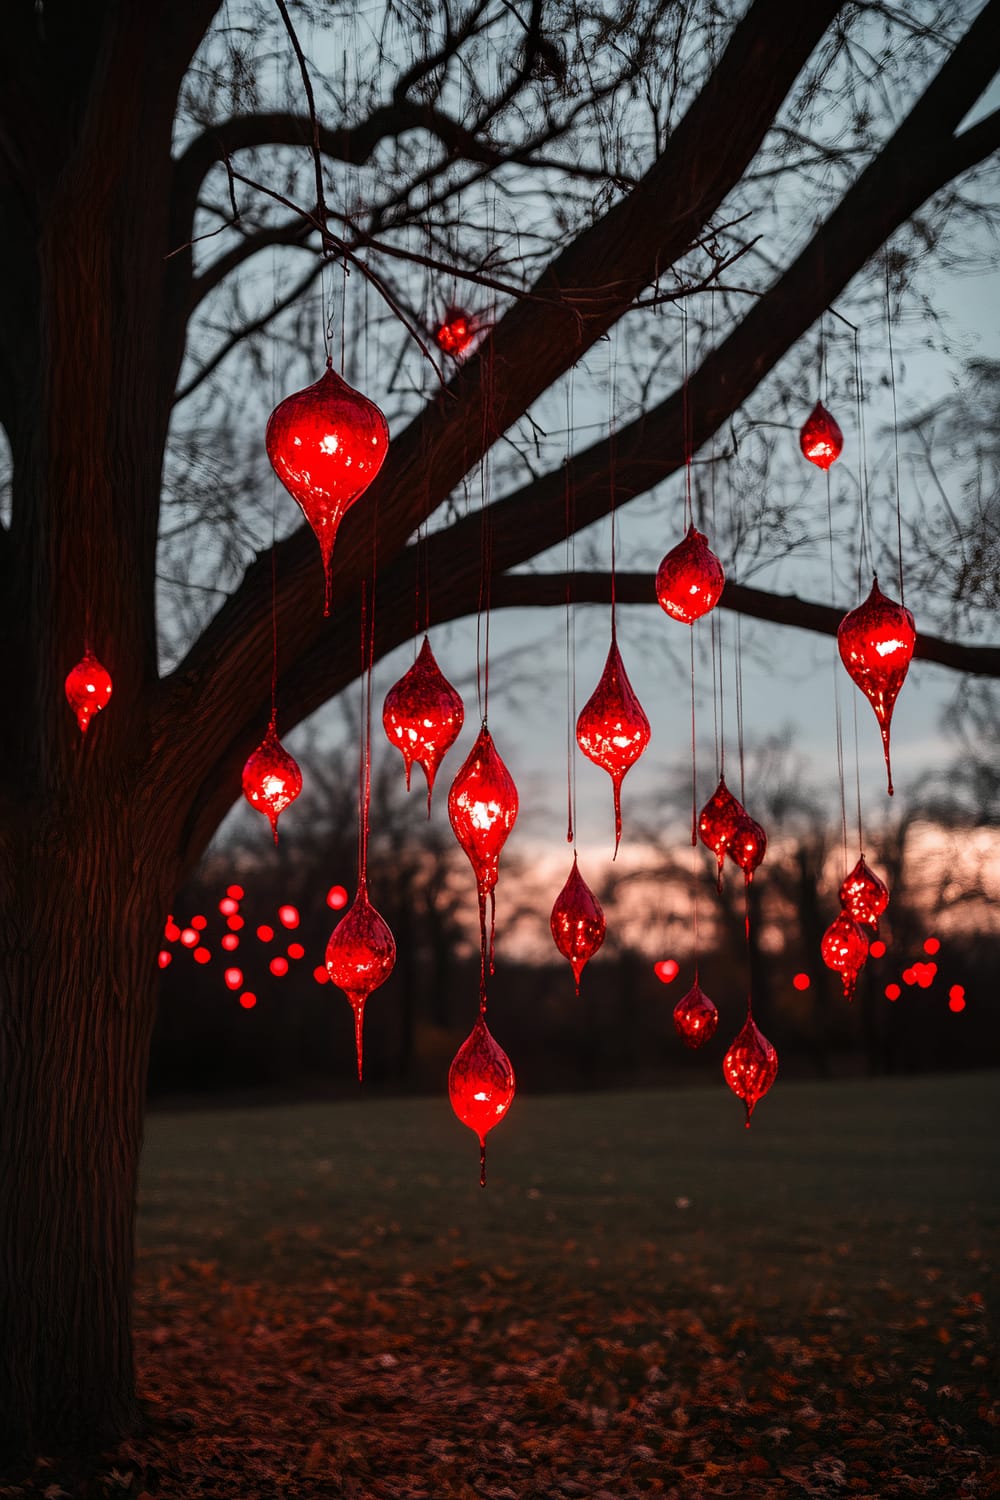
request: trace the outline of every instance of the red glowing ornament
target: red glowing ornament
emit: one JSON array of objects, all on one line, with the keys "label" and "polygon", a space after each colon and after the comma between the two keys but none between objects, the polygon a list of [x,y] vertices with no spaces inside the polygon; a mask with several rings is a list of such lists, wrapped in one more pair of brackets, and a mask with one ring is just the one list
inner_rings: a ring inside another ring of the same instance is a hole
[{"label": "red glowing ornament", "polygon": [[65,680],[65,692],[68,703],[75,713],[80,731],[86,733],[92,717],[105,708],[112,694],[112,683],[110,675],[88,646],[82,658],[70,671]]},{"label": "red glowing ornament", "polygon": [[808,460],[824,470],[828,470],[843,450],[843,434],[837,422],[821,402],[817,402],[802,428],[800,434],[800,447],[803,454]]},{"label": "red glowing ornament", "polygon": [[668,552],[661,562],[656,577],[656,594],[661,607],[671,617],[689,625],[715,607],[723,591],[725,576],[721,563],[708,546],[707,538],[691,524],[683,540]]},{"label": "red glowing ornament", "polygon": [[354,1013],[358,1077],[361,1082],[363,1069],[363,1024],[365,1004],[371,993],[385,982],[395,966],[396,945],[389,927],[369,901],[366,884],[362,879],[354,902],[332,933],[326,948],[325,961],[330,979],[345,993]]},{"label": "red glowing ornament", "polygon": [[827,929],[821,942],[821,955],[826,966],[841,974],[845,1000],[852,1001],[854,994],[858,975],[868,956],[868,938],[865,931],[848,912],[842,911]]},{"label": "red glowing ornament", "polygon": [[574,977],[577,997],[579,996],[581,974],[586,964],[600,948],[606,936],[606,922],[601,904],[579,872],[577,857],[575,853],[572,869],[553,906],[550,917],[550,928],[558,951],[570,962]]},{"label": "red glowing ornament", "polygon": [[[271,825],[275,845],[278,844],[278,817],[298,796],[302,789],[302,774],[294,758],[285,750],[277,736],[275,721],[272,717],[263,741],[252,753],[244,765],[242,776],[242,790],[250,805],[267,817]],[[230,927],[239,919],[232,916],[229,920]]]},{"label": "red glowing ornament", "polygon": [[715,854],[718,865],[718,889],[722,890],[722,877],[725,855],[742,819],[747,816],[742,805],[728,789],[724,777],[720,777],[718,786],[699,814],[698,831],[702,843]]},{"label": "red glowing ornament", "polygon": [[886,909],[889,901],[889,891],[885,884],[870,868],[862,856],[840,886],[839,895],[842,910],[856,922],[869,926],[877,932],[879,919]]},{"label": "red glowing ornament", "polygon": [[384,728],[390,743],[397,746],[403,755],[407,790],[410,786],[411,769],[414,760],[423,767],[427,783],[427,804],[430,817],[433,784],[440,762],[460,733],[464,720],[464,709],[461,697],[440,671],[426,635],[414,664],[387,693],[382,714]]},{"label": "red glowing ornament", "polygon": [[727,847],[728,856],[743,870],[747,886],[752,882],[753,874],[765,857],[767,846],[767,836],[765,831],[745,810],[741,810],[741,815],[737,818],[735,829]]},{"label": "red glowing ornament", "polygon": [[843,618],[838,628],[838,644],[842,660],[850,676],[871,703],[880,727],[887,773],[889,796],[893,794],[890,758],[890,727],[895,700],[905,679],[915,645],[916,633],[911,612],[881,593],[876,575],[870,594],[864,603]]},{"label": "red glowing ornament", "polygon": [[325,576],[324,615],[329,615],[331,557],[338,528],[347,510],[365,491],[379,471],[387,453],[389,438],[387,422],[379,408],[335,373],[329,360],[327,369],[318,382],[284,399],[272,413],[266,428],[266,446],[269,460],[282,483],[299,505],[319,541]]},{"label": "red glowing ornament", "polygon": [[579,714],[576,727],[577,742],[585,755],[610,775],[613,785],[615,824],[615,856],[619,848],[622,828],[621,811],[621,786],[625,775],[646,748],[650,739],[650,725],[627,676],[613,629],[611,645],[601,677],[592,695]]},{"label": "red glowing ornament", "polygon": [[507,1113],[515,1093],[515,1077],[510,1060],[490,1032],[484,1017],[480,1015],[472,1031],[454,1058],[449,1071],[448,1086],[451,1105],[459,1120],[476,1133],[480,1146],[480,1186],[486,1186],[486,1135]]},{"label": "red glowing ornament", "polygon": [[[456,837],[469,858],[477,879],[483,968],[493,969],[495,914],[495,888],[498,877],[500,853],[516,821],[519,804],[517,789],[484,723],[466,760],[458,772],[449,792],[448,802],[449,818]],[[486,932],[486,897],[490,899],[491,914],[488,946]]]},{"label": "red glowing ornament", "polygon": [[459,306],[452,304],[445,309],[442,320],[435,333],[436,342],[441,350],[457,359],[466,352],[479,330],[478,319]]},{"label": "red glowing ornament", "polygon": [[724,1057],[723,1072],[727,1084],[744,1103],[746,1114],[745,1126],[749,1128],[752,1114],[756,1105],[774,1083],[778,1069],[777,1051],[760,1031],[749,1013],[746,1022]]},{"label": "red glowing ornament", "polygon": [[697,1050],[708,1043],[715,1034],[719,1018],[716,1006],[701,988],[697,978],[692,987],[675,1005],[673,1013],[674,1025],[678,1035],[687,1047]]}]

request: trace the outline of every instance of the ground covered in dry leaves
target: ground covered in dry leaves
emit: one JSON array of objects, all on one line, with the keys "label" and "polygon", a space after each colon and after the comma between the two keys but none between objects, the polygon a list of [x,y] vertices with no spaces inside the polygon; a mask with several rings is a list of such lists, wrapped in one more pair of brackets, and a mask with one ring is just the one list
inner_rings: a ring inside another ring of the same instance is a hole
[{"label": "ground covered in dry leaves", "polygon": [[438,1101],[380,1102],[154,1118],[150,1130],[143,1205],[138,1353],[151,1430],[85,1471],[54,1462],[0,1496],[175,1497],[204,1500],[345,1496],[357,1500],[628,1500],[632,1497],[944,1497],[971,1500],[1000,1495],[995,1307],[998,1201],[996,1080],[983,1077],[777,1088],[745,1134],[734,1102],[720,1091],[520,1100],[492,1146],[489,1190],[479,1193],[475,1144]]}]

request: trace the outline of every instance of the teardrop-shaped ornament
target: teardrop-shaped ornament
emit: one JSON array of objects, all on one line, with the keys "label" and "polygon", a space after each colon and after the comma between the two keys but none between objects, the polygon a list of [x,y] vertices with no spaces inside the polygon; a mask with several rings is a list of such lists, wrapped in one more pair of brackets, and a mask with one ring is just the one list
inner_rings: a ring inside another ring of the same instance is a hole
[{"label": "teardrop-shaped ornament", "polygon": [[881,592],[876,575],[869,596],[861,605],[843,618],[838,628],[838,646],[842,660],[850,676],[871,703],[880,727],[887,773],[889,796],[893,794],[890,758],[890,729],[894,705],[912,658],[916,637],[913,617],[910,611]]},{"label": "teardrop-shaped ornament", "polygon": [[352,905],[334,929],[328,941],[325,954],[325,966],[331,980],[345,993],[354,1013],[357,1068],[360,1083],[363,1073],[363,1025],[365,1004],[371,993],[385,982],[395,966],[396,946],[391,930],[369,900],[366,883],[362,881]]},{"label": "teardrop-shaped ornament", "polygon": [[723,776],[714,792],[699,814],[698,831],[702,843],[716,856],[718,867],[718,890],[722,891],[722,877],[725,856],[741,819],[747,816],[741,802],[730,792]]},{"label": "teardrop-shaped ornament", "polygon": [[743,809],[741,815],[737,818],[735,828],[727,847],[728,856],[743,870],[746,884],[751,884],[754,873],[765,857],[767,846],[767,836],[765,830]]},{"label": "teardrop-shaped ornament", "polygon": [[433,785],[439,765],[460,732],[464,721],[464,706],[460,695],[442,674],[426,636],[413,666],[388,690],[383,707],[383,725],[389,741],[401,751],[405,765],[406,786],[409,791],[412,765],[415,761],[423,767],[427,783],[427,810],[430,817]]},{"label": "teardrop-shaped ornament", "polygon": [[821,941],[821,955],[826,966],[841,974],[844,997],[849,1002],[853,1000],[858,976],[868,957],[869,941],[866,931],[848,912],[842,911],[827,929]]},{"label": "teardrop-shaped ornament", "polygon": [[862,856],[840,886],[839,895],[842,909],[856,922],[869,926],[877,933],[879,919],[889,904],[889,892],[887,886],[870,868]]},{"label": "teardrop-shaped ornament", "polygon": [[277,735],[275,719],[272,717],[263,740],[247,759],[242,771],[242,791],[251,806],[268,818],[272,829],[274,844],[278,844],[278,817],[300,794],[303,784],[301,771],[296,761],[284,748]]},{"label": "teardrop-shaped ornament", "polygon": [[656,594],[661,607],[671,617],[689,625],[715,607],[723,591],[725,580],[724,570],[717,556],[711,551],[706,537],[691,524],[684,539],[668,552],[661,561],[656,577]]},{"label": "teardrop-shaped ornament", "polygon": [[331,362],[318,382],[285,398],[275,409],[268,420],[265,439],[268,457],[279,479],[301,508],[320,545],[325,581],[324,614],[329,615],[330,591],[330,563],[336,535],[344,514],[372,482],[382,465],[388,449],[389,433],[385,418],[379,408],[335,373]]},{"label": "teardrop-shaped ornament", "polygon": [[677,1034],[688,1048],[696,1050],[707,1044],[715,1034],[719,1018],[717,1009],[713,1001],[705,994],[696,978],[691,988],[676,1004],[673,1011],[673,1020]]},{"label": "teardrop-shaped ornament", "polygon": [[[496,749],[485,722],[469,754],[452,783],[448,799],[449,820],[456,837],[469,858],[476,876],[479,904],[482,968],[493,972],[495,914],[495,888],[498,877],[500,853],[516,821],[519,803],[517,790],[513,779]],[[491,907],[489,937],[487,943],[486,915],[487,896]]]},{"label": "teardrop-shaped ornament", "polygon": [[449,1072],[448,1085],[450,1102],[458,1119],[476,1134],[480,1145],[480,1186],[486,1186],[486,1135],[507,1113],[515,1093],[515,1076],[510,1060],[490,1032],[484,1017],[480,1015],[472,1031],[453,1059]]},{"label": "teardrop-shaped ornament", "polygon": [[752,1114],[756,1105],[774,1083],[778,1069],[778,1060],[775,1048],[760,1031],[749,1014],[743,1027],[725,1055],[723,1062],[723,1073],[728,1086],[744,1103],[746,1114],[745,1126],[749,1128]]},{"label": "teardrop-shaped ornament", "polygon": [[621,812],[621,785],[626,773],[645,750],[650,741],[650,724],[629,681],[614,634],[601,677],[593,693],[579,714],[576,727],[577,742],[585,755],[610,775],[613,786],[615,825],[615,856],[620,844],[622,827]]},{"label": "teardrop-shaped ornament", "polygon": [[577,857],[574,853],[573,864],[569,875],[554,903],[550,917],[550,928],[558,951],[570,962],[574,977],[577,997],[579,996],[581,974],[586,964],[603,944],[606,933],[606,921],[601,904],[579,872]]},{"label": "teardrop-shaped ornament", "polygon": [[441,351],[457,359],[466,353],[479,330],[478,319],[459,305],[451,304],[445,310],[440,323],[435,332],[435,339]]},{"label": "teardrop-shaped ornament", "polygon": [[88,646],[82,657],[71,670],[65,680],[65,694],[68,702],[76,716],[79,729],[85,734],[93,717],[105,708],[112,694],[112,681],[110,675]]},{"label": "teardrop-shaped ornament", "polygon": [[828,470],[842,452],[844,439],[841,429],[831,414],[821,402],[817,402],[802,428],[800,434],[800,448],[806,459],[824,470]]}]

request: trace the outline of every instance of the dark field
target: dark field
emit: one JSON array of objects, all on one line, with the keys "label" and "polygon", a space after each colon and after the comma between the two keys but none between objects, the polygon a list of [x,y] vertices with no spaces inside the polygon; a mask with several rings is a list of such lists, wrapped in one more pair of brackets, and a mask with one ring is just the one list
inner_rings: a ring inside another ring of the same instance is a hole
[{"label": "dark field", "polygon": [[142,1208],[139,1323],[142,1385],[156,1415],[170,1419],[79,1487],[82,1494],[234,1497],[338,1495],[406,1500],[551,1497],[888,1496],[997,1496],[996,1266],[1000,1204],[998,1077],[974,1076],[828,1085],[779,1084],[744,1132],[740,1105],[724,1090],[519,1099],[490,1142],[488,1191],[479,1191],[477,1145],[442,1100],[357,1103],[154,1117],[149,1124]]}]

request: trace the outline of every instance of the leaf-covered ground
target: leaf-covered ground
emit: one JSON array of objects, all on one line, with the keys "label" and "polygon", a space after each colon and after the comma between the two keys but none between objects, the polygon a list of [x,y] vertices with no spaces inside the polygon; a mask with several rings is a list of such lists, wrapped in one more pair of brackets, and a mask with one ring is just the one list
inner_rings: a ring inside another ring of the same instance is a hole
[{"label": "leaf-covered ground", "polygon": [[153,1118],[148,1134],[141,1232],[139,1339],[141,1378],[152,1429],[84,1473],[55,1463],[4,1495],[144,1496],[228,1500],[338,1496],[367,1500],[627,1500],[631,1497],[943,1497],[972,1500],[999,1495],[995,1286],[1000,1170],[995,1077],[778,1087],[745,1133],[737,1104],[722,1091],[521,1099],[490,1144],[490,1188],[480,1193],[476,1145],[440,1101],[371,1102]]}]

